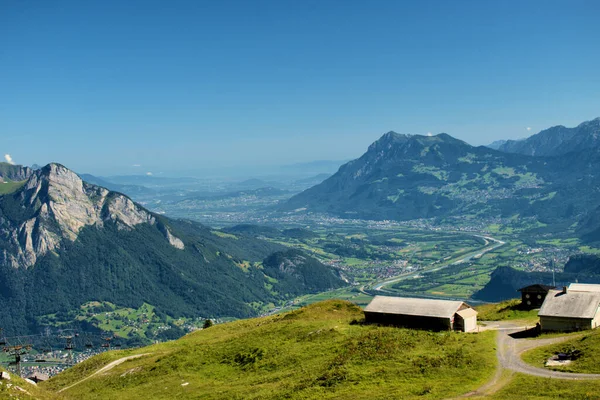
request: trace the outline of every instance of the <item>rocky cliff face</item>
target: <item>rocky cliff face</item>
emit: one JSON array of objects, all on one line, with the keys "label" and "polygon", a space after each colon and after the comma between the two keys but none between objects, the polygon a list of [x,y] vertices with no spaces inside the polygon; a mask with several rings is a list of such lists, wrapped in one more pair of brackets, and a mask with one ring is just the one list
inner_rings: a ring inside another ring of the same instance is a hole
[{"label": "rocky cliff face", "polygon": [[17,181],[22,181],[28,179],[32,175],[34,171],[27,167],[19,165],[15,165],[3,162],[0,162],[0,182]]},{"label": "rocky cliff face", "polygon": [[[59,164],[50,164],[40,170],[32,171],[25,185],[15,193],[0,197],[0,238],[5,242],[0,261],[15,267],[31,267],[39,257],[60,247],[64,240],[75,241],[81,229],[87,226],[102,228],[105,223],[115,223],[119,229],[130,229],[140,224],[154,225],[158,222],[151,213],[136,204],[126,196],[112,192],[104,188],[86,183],[78,175]],[[183,242],[171,234],[167,227],[161,227],[167,241],[180,250],[184,248]]]}]

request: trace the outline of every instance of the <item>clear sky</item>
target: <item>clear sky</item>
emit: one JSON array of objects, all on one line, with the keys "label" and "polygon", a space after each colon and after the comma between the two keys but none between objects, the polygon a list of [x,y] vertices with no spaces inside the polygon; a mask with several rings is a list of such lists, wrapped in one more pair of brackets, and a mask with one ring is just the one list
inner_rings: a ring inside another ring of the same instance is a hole
[{"label": "clear sky", "polygon": [[246,0],[240,1],[0,0],[0,151],[22,164],[58,161],[78,171],[97,173],[193,169],[207,167],[283,164],[323,159],[350,159],[360,156],[369,144],[388,131],[419,134],[446,132],[477,146],[502,138],[521,138],[558,123],[569,126],[600,116],[600,2],[596,0],[458,1]]}]

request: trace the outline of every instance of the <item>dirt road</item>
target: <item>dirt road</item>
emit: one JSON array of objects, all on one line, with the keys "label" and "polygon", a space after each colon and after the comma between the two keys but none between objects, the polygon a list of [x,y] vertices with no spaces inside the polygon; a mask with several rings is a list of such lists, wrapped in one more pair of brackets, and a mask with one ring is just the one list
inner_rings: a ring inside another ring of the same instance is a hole
[{"label": "dirt road", "polygon": [[136,359],[145,356],[151,353],[146,353],[142,354],[124,357],[120,359],[114,361],[101,368],[97,371],[83,379],[74,383],[69,386],[59,390],[59,394],[60,393],[69,389],[95,376],[103,373],[108,371],[121,364],[129,360]]},{"label": "dirt road", "polygon": [[513,333],[525,330],[527,327],[518,325],[507,321],[489,322],[485,330],[497,330],[496,349],[498,362],[496,371],[492,379],[474,391],[464,394],[456,399],[479,397],[493,394],[510,381],[511,375],[515,372],[546,378],[572,380],[585,380],[600,379],[600,374],[589,374],[569,373],[549,370],[532,366],[524,362],[521,358],[522,353],[535,348],[562,342],[573,338],[575,336],[569,336],[535,340],[533,339],[515,339],[510,336]]},{"label": "dirt road", "polygon": [[540,377],[573,380],[579,380],[600,379],[600,374],[593,374],[571,373],[555,371],[545,369],[532,366],[524,362],[521,358],[521,354],[526,351],[539,347],[562,342],[573,338],[573,336],[534,340],[530,339],[515,339],[509,336],[510,334],[518,331],[519,329],[504,328],[498,330],[497,343],[497,355],[499,364],[506,369],[521,373]]}]

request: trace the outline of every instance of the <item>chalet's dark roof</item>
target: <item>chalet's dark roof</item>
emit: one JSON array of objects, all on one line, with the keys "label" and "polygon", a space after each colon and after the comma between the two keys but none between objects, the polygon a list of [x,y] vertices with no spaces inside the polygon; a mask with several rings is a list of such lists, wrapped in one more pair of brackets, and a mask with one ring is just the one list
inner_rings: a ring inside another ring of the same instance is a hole
[{"label": "chalet's dark roof", "polygon": [[520,292],[527,292],[542,293],[546,293],[550,290],[555,288],[554,286],[539,284],[534,284],[522,288],[517,290]]}]

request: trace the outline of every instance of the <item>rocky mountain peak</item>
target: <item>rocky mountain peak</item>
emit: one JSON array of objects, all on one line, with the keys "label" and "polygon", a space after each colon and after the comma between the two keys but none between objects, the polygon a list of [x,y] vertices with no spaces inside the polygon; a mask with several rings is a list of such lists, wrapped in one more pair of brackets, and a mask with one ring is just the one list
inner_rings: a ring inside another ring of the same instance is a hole
[{"label": "rocky mountain peak", "polygon": [[[32,173],[23,187],[12,195],[0,197],[0,235],[5,237],[13,251],[4,250],[1,259],[14,267],[28,267],[34,265],[39,257],[59,247],[64,240],[76,241],[81,229],[88,226],[95,226],[100,229],[107,223],[114,223],[120,229],[133,229],[136,225],[143,224],[156,225],[157,221],[156,217],[124,195],[112,192],[102,187],[89,184],[82,180],[77,174],[60,164],[52,163]],[[183,242],[174,236],[166,226],[160,229],[170,244],[179,249],[184,249]]]},{"label": "rocky mountain peak", "polygon": [[585,127],[583,126],[592,127],[600,127],[600,116],[589,121],[586,121],[580,124],[578,127]]},{"label": "rocky mountain peak", "polygon": [[436,135],[424,135],[400,134],[390,131],[382,136],[382,137],[371,145],[361,159],[370,164],[401,159],[419,159],[425,157],[430,157],[435,154],[444,159],[446,153],[454,154],[470,148],[470,145],[445,133],[441,133]]},{"label": "rocky mountain peak", "polygon": [[583,122],[576,127],[570,128],[560,125],[554,126],[544,130],[525,139],[516,141],[510,140],[499,146],[498,150],[505,152],[536,156],[555,156],[573,152],[596,148],[600,146],[600,118],[596,118],[592,120]]}]

